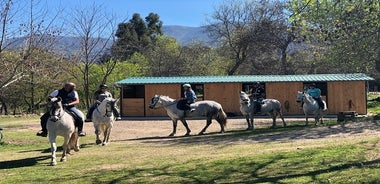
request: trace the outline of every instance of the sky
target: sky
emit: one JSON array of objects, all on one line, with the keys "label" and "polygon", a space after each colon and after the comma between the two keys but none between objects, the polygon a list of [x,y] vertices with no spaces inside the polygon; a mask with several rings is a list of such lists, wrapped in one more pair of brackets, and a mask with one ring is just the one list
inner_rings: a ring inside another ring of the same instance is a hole
[{"label": "sky", "polygon": [[157,13],[164,25],[178,25],[196,27],[201,26],[206,24],[206,16],[210,17],[214,11],[214,10],[223,0],[43,0],[38,5],[47,7],[48,10],[53,11],[61,8],[65,9],[66,13],[70,13],[70,10],[77,8],[85,8],[90,7],[94,4],[103,6],[106,11],[117,15],[120,20],[129,20],[134,13],[139,13],[142,18],[146,17],[150,12]]}]

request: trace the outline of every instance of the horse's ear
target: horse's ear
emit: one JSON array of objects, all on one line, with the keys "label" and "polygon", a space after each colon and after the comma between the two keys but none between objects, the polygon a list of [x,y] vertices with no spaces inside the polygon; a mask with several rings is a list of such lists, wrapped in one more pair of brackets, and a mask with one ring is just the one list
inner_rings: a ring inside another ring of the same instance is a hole
[{"label": "horse's ear", "polygon": [[57,102],[61,102],[62,100],[61,96],[60,98],[59,96],[57,99]]}]

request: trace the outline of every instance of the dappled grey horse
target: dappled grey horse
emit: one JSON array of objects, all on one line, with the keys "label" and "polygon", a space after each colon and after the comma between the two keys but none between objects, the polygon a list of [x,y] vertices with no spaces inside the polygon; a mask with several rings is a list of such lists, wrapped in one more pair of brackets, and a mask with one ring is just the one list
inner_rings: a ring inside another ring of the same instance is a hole
[{"label": "dappled grey horse", "polygon": [[321,101],[324,103],[324,109],[320,109],[317,101],[310,95],[304,92],[302,92],[298,91],[296,100],[297,102],[301,102],[303,103],[302,107],[305,115],[306,120],[306,124],[304,125],[308,125],[308,114],[313,114],[315,119],[315,125],[317,125],[319,123],[323,124],[323,117],[327,111],[327,106],[325,101]]},{"label": "dappled grey horse", "polygon": [[176,132],[177,122],[179,119],[183,124],[187,131],[185,135],[187,136],[190,135],[191,130],[190,130],[186,121],[186,117],[206,117],[207,122],[205,127],[200,131],[199,135],[203,134],[211,123],[213,118],[220,124],[222,134],[225,130],[224,129],[227,123],[227,116],[220,104],[214,101],[205,100],[196,102],[190,105],[192,111],[185,111],[177,108],[177,104],[179,101],[171,98],[167,96],[155,95],[151,100],[150,105],[149,103],[149,108],[153,109],[156,108],[163,107],[166,109],[168,116],[172,119],[173,125],[173,132],[168,136],[174,136]]},{"label": "dappled grey horse", "polygon": [[[255,101],[252,102],[249,96],[249,95],[242,91],[240,93],[240,110],[246,119],[248,126],[247,130],[251,130],[254,129],[254,118],[255,114],[254,113],[256,110],[257,106],[255,105]],[[265,114],[269,115],[272,119],[273,120],[272,125],[272,127],[276,127],[276,117],[279,115],[282,120],[284,128],[286,124],[282,115],[281,107],[281,103],[277,100],[273,99],[264,99],[262,102],[261,113],[259,113],[263,115]]]},{"label": "dappled grey horse", "polygon": [[50,165],[54,166],[57,164],[56,159],[56,153],[57,149],[56,142],[56,137],[61,135],[64,139],[63,146],[63,151],[61,161],[66,161],[66,155],[70,154],[70,150],[73,149],[76,151],[79,151],[79,146],[78,133],[75,126],[75,121],[73,117],[65,111],[62,105],[61,100],[63,100],[59,97],[57,98],[55,97],[48,100],[47,106],[48,112],[51,114],[47,122],[47,127],[49,140],[51,145],[51,161]]},{"label": "dappled grey horse", "polygon": [[[113,109],[116,103],[116,100],[110,97],[107,97],[100,103],[94,111],[92,115],[92,119],[95,130],[96,138],[96,144],[101,144],[104,146],[108,144],[110,135],[115,119],[113,112]],[[103,140],[100,140],[100,134],[103,133]]]}]

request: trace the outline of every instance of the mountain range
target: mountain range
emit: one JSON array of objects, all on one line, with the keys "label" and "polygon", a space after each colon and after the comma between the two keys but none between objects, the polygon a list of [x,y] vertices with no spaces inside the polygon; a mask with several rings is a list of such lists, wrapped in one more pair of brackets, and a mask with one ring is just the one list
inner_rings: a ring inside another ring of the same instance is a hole
[{"label": "mountain range", "polygon": [[[163,26],[162,31],[163,29],[163,34],[173,37],[182,45],[187,45],[194,41],[199,41],[203,42],[208,45],[212,46],[211,39],[205,31],[204,27],[193,27],[173,25]],[[44,44],[38,44],[40,45],[44,45],[44,47],[49,48],[53,47],[53,50],[57,52],[66,51],[66,54],[72,53],[72,51],[78,50],[81,46],[78,37],[62,36],[47,36],[40,38]],[[8,40],[8,43],[6,43],[8,49],[12,50],[13,49],[22,48],[26,43],[26,37],[19,37]],[[98,50],[101,44],[102,46],[108,40],[103,38],[100,42]],[[109,48],[113,44],[109,41],[107,48]],[[69,50],[66,48],[70,48]]]}]

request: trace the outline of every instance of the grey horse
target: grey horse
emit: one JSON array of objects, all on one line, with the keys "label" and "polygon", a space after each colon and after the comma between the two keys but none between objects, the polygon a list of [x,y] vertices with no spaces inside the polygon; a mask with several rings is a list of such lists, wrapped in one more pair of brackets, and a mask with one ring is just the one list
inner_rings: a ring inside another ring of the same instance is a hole
[{"label": "grey horse", "polygon": [[[110,135],[115,119],[112,108],[115,106],[116,100],[110,97],[108,97],[103,100],[97,107],[94,111],[92,115],[93,124],[95,129],[96,139],[96,144],[101,144],[104,146],[108,144]],[[103,140],[100,140],[100,134],[103,133]]]},{"label": "grey horse", "polygon": [[327,106],[325,101],[323,101],[325,109],[320,109],[318,104],[317,101],[312,98],[312,96],[306,93],[298,91],[297,93],[297,97],[296,101],[298,102],[302,102],[303,103],[302,107],[305,115],[306,120],[306,124],[304,125],[308,125],[308,114],[313,114],[315,119],[315,125],[317,125],[319,123],[323,124],[323,117],[327,111]]},{"label": "grey horse", "polygon": [[[249,96],[249,95],[242,91],[240,93],[240,110],[243,115],[246,119],[248,126],[247,130],[251,130],[254,129],[254,118],[255,114],[254,114],[256,106],[255,105],[251,100]],[[261,112],[260,114],[263,115],[267,114],[272,118],[273,122],[272,127],[276,127],[276,117],[279,115],[282,120],[284,128],[286,124],[282,115],[281,107],[281,103],[278,100],[274,99],[264,99],[262,103]]]},{"label": "grey horse", "polygon": [[63,146],[63,151],[61,161],[66,161],[68,153],[70,155],[70,150],[74,148],[74,151],[79,151],[79,146],[78,133],[75,126],[74,122],[74,118],[64,110],[61,101],[62,100],[59,96],[58,98],[53,98],[49,99],[47,106],[48,111],[50,114],[47,124],[47,129],[49,133],[49,139],[51,146],[51,161],[50,165],[54,166],[57,164],[56,157],[57,146],[56,145],[56,138],[58,135],[64,138]]},{"label": "grey horse", "polygon": [[190,105],[191,109],[193,109],[191,112],[178,109],[177,106],[178,100],[173,99],[167,96],[155,95],[151,100],[150,105],[149,103],[149,108],[153,109],[156,108],[163,107],[166,109],[168,116],[172,119],[173,125],[173,132],[168,136],[174,136],[176,133],[177,121],[180,120],[185,127],[187,131],[185,135],[186,136],[190,135],[191,130],[190,130],[186,121],[186,117],[206,117],[207,122],[205,127],[200,131],[199,135],[203,135],[206,130],[211,123],[213,118],[217,120],[220,125],[222,134],[225,130],[224,129],[227,123],[227,116],[220,104],[214,101],[207,100],[196,102]]}]

